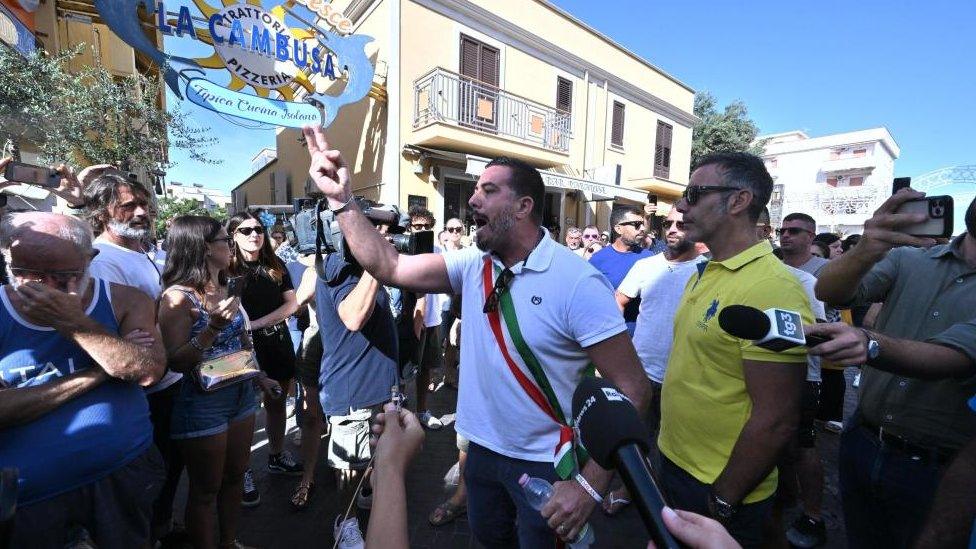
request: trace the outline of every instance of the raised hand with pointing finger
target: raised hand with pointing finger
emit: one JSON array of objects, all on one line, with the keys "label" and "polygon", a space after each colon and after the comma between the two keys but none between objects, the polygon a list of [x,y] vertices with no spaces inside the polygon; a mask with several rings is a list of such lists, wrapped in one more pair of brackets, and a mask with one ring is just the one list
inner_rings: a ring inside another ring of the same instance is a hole
[{"label": "raised hand with pointing finger", "polygon": [[323,129],[320,125],[303,127],[303,133],[311,160],[309,175],[323,194],[328,198],[330,209],[337,209],[348,202],[352,196],[349,170],[339,151],[330,148]]}]

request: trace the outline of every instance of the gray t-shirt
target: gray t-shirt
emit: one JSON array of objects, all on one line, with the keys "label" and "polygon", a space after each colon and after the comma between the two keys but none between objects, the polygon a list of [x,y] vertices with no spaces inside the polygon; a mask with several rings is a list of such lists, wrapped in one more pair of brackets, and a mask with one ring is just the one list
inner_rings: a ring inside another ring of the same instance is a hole
[{"label": "gray t-shirt", "polygon": [[824,258],[813,255],[807,262],[797,268],[806,272],[816,277],[825,265],[829,264],[829,260]]}]

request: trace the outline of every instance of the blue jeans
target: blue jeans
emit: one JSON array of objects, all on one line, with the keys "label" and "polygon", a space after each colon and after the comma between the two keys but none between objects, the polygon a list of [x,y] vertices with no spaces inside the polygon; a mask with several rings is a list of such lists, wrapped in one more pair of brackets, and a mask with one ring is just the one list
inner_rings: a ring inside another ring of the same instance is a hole
[{"label": "blue jeans", "polygon": [[[703,483],[660,453],[660,487],[671,507],[709,516],[708,504],[710,485]],[[736,512],[725,526],[732,537],[745,548],[763,547],[763,525],[771,511],[776,494],[765,499],[751,504],[741,504]]]},{"label": "blue jeans", "polygon": [[897,549],[910,546],[922,526],[947,462],[940,462],[931,456],[913,455],[889,448],[855,419],[841,436],[839,455],[839,477],[848,543],[851,548],[868,548],[881,547]]},{"label": "blue jeans", "polygon": [[468,497],[467,510],[470,527],[477,541],[488,549],[497,548],[546,549],[556,547],[557,537],[547,524],[541,513],[530,506],[518,481],[522,474],[545,479],[552,483],[558,480],[552,463],[527,461],[503,456],[471,441],[464,473]]}]

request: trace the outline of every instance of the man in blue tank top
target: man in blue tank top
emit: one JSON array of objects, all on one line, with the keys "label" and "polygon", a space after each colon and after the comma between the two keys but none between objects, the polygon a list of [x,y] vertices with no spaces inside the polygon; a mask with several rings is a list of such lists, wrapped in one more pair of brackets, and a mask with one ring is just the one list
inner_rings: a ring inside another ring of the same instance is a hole
[{"label": "man in blue tank top", "polygon": [[[13,214],[0,223],[0,243],[10,284],[0,288],[0,466],[19,469],[18,507],[14,522],[12,547],[63,547],[72,528],[85,528],[99,548],[144,546],[148,542],[151,505],[163,481],[160,457],[152,444],[152,431],[146,399],[141,388],[157,381],[165,370],[165,353],[157,330],[152,299],[136,289],[91,278],[89,268],[93,253],[91,228],[83,221],[56,214],[34,212]],[[128,342],[118,335],[138,329],[152,334],[156,342],[149,348]]]}]

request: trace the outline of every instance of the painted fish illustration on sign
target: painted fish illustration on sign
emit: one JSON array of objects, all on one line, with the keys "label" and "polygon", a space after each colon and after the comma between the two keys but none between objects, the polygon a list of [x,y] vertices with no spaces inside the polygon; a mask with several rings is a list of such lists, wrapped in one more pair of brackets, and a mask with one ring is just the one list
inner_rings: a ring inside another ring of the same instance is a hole
[{"label": "painted fish illustration on sign", "polygon": [[198,65],[194,60],[184,57],[168,55],[157,49],[155,44],[149,40],[142,28],[143,22],[138,18],[137,10],[140,5],[144,5],[148,13],[155,13],[155,2],[151,0],[95,0],[95,7],[107,25],[118,37],[138,51],[149,57],[163,72],[164,79],[170,89],[181,99],[183,98],[179,85],[179,76],[172,66],[172,62],[175,61],[197,67]]},{"label": "painted fish illustration on sign", "polygon": [[339,61],[339,65],[345,68],[348,80],[344,89],[338,96],[316,95],[315,99],[323,103],[325,107],[323,127],[328,127],[335,118],[342,106],[359,101],[367,95],[372,85],[374,74],[374,68],[365,53],[365,45],[374,40],[371,36],[359,35],[340,36],[331,32],[319,29],[317,39],[321,45],[331,51]]}]

